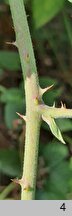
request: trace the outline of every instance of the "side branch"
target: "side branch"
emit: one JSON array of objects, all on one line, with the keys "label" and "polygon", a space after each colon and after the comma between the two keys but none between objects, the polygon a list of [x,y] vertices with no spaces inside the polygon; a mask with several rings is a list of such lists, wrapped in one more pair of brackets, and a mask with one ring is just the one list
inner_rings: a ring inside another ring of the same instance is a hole
[{"label": "side branch", "polygon": [[58,127],[55,121],[55,119],[60,118],[72,118],[72,109],[66,109],[62,104],[62,107],[60,108],[55,108],[54,106],[52,107],[47,106],[47,105],[42,104],[37,106],[37,110],[40,114],[42,118],[49,126],[51,131],[56,138],[64,144],[65,144],[65,141],[64,141],[59,128]]},{"label": "side branch", "polygon": [[49,116],[56,119],[59,118],[72,118],[72,109],[68,109],[64,107],[59,108],[51,107],[48,106],[43,104],[44,105],[39,105],[38,107],[38,111],[39,111],[41,115],[45,115],[46,117]]}]

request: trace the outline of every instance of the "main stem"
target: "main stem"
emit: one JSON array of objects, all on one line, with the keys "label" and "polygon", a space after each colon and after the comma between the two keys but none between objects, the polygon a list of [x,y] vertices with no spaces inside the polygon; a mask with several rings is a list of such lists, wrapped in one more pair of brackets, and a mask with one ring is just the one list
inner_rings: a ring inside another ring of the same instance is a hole
[{"label": "main stem", "polygon": [[37,71],[36,66],[33,49],[30,34],[27,19],[25,11],[24,4],[23,0],[9,0],[14,26],[15,31],[16,35],[16,41],[19,52],[21,63],[23,74],[24,84],[25,88],[26,104],[26,130],[25,149],[24,159],[23,170],[22,182],[21,186],[22,188],[21,199],[24,200],[30,200],[35,199],[36,178],[37,170],[38,151],[39,139],[40,124],[41,120],[41,115],[37,113],[35,108],[36,106],[36,99],[39,98],[39,87]]}]

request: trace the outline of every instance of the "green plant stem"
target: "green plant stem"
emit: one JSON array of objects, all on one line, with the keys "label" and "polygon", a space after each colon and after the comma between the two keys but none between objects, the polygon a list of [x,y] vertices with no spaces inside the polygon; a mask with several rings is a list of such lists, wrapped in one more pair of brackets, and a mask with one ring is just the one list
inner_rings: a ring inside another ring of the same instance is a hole
[{"label": "green plant stem", "polygon": [[22,0],[9,0],[11,10],[12,14],[13,21],[14,23],[14,27],[16,35],[16,44],[18,48],[20,56],[21,64],[24,78],[28,77],[27,76],[27,75],[30,76],[30,74],[38,72],[37,71],[35,61],[33,50],[31,39],[31,38],[30,34],[27,20],[27,16],[24,8],[24,1]]},{"label": "green plant stem", "polygon": [[[35,99],[38,98],[39,98],[39,86],[37,72],[36,66],[33,49],[27,21],[26,13],[25,12],[23,0],[9,0],[14,26],[15,31],[16,35],[16,42],[19,52],[21,63],[23,74],[24,83],[25,87],[26,105],[26,119],[27,117],[26,126],[26,131],[25,150],[24,160],[23,169],[23,174],[22,179],[24,179],[24,180],[21,186],[22,188],[21,200],[30,200],[35,199],[36,176],[37,170],[38,151],[39,139],[40,124],[41,118],[40,114],[35,111]],[[27,188],[29,184],[29,189],[27,189]]]},{"label": "green plant stem", "polygon": [[12,182],[0,193],[0,200],[5,200],[3,199],[7,198],[8,194],[17,186]]},{"label": "green plant stem", "polygon": [[43,120],[47,122],[47,118],[49,119],[48,123],[52,132],[59,140],[64,142],[61,135],[59,130],[56,125],[53,119],[56,118],[72,118],[72,110],[68,109],[66,109],[62,104],[61,108],[50,107],[43,104],[42,97],[44,91],[45,93],[47,88],[44,90],[39,87],[38,77],[37,72],[36,66],[33,49],[27,20],[23,0],[9,0],[12,15],[16,37],[16,42],[19,52],[23,74],[24,83],[25,87],[26,105],[26,130],[25,149],[22,179],[18,181],[21,185],[22,189],[21,198],[23,200],[30,200],[35,199],[36,178],[37,170],[38,151],[39,141],[40,126],[41,122],[41,118],[42,116]]}]

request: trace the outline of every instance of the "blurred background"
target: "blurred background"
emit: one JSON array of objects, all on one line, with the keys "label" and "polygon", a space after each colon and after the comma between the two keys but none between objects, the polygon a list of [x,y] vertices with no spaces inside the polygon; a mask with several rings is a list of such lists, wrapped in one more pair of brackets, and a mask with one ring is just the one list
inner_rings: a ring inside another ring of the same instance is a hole
[{"label": "blurred background", "polygon": [[[25,137],[25,123],[17,116],[16,112],[23,114],[25,114],[25,100],[23,79],[22,74],[19,56],[16,47],[8,43],[15,41],[15,34],[12,21],[8,0],[0,0],[0,199],[12,199],[16,200],[20,199],[20,187],[12,182],[11,179],[16,178],[20,178],[22,174],[22,169],[23,153]],[[45,94],[43,99],[45,103],[52,106],[55,101],[56,107],[61,107],[61,101],[66,104],[67,108],[72,108],[72,4],[66,0],[43,0],[24,0],[26,8],[27,16],[31,34],[37,65],[40,83],[41,87],[45,87],[49,85],[54,84],[54,86],[49,92]],[[40,136],[39,156],[38,165],[37,183],[36,190],[36,199],[39,200],[72,199],[72,120],[68,119],[58,119],[57,124],[61,130],[63,137],[66,142],[66,145],[64,145],[54,138],[49,129],[47,124],[43,122],[42,124]]]}]

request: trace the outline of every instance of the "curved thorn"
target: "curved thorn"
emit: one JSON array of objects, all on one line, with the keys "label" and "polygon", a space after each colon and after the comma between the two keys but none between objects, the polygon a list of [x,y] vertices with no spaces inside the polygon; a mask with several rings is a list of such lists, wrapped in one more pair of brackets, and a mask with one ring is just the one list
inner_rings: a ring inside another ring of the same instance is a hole
[{"label": "curved thorn", "polygon": [[64,107],[66,110],[66,104],[64,102]]},{"label": "curved thorn", "polygon": [[42,95],[49,90],[55,85],[53,83],[52,85],[45,88],[44,89],[40,88],[40,94]]},{"label": "curved thorn", "polygon": [[19,179],[17,178],[15,179],[11,179],[12,182],[13,180],[13,182],[22,186],[22,185],[26,183],[25,182],[24,178]]},{"label": "curved thorn", "polygon": [[53,106],[55,109],[55,103],[54,101]]},{"label": "curved thorn", "polygon": [[17,47],[17,45],[16,41],[14,42],[4,42],[9,45],[13,45]]},{"label": "curved thorn", "polygon": [[63,102],[61,100],[61,108],[64,108]]},{"label": "curved thorn", "polygon": [[12,42],[12,46],[13,45],[17,47],[17,42],[15,41],[16,42]]},{"label": "curved thorn", "polygon": [[32,189],[27,180],[26,181],[23,177],[20,179],[11,179],[11,181],[12,181],[17,184],[19,184],[22,188],[23,186],[23,189],[27,191]]},{"label": "curved thorn", "polygon": [[20,180],[18,179],[11,179],[11,181],[17,184],[20,184]]},{"label": "curved thorn", "polygon": [[19,114],[21,113],[16,112],[17,115],[25,121],[26,121],[26,116]]}]

